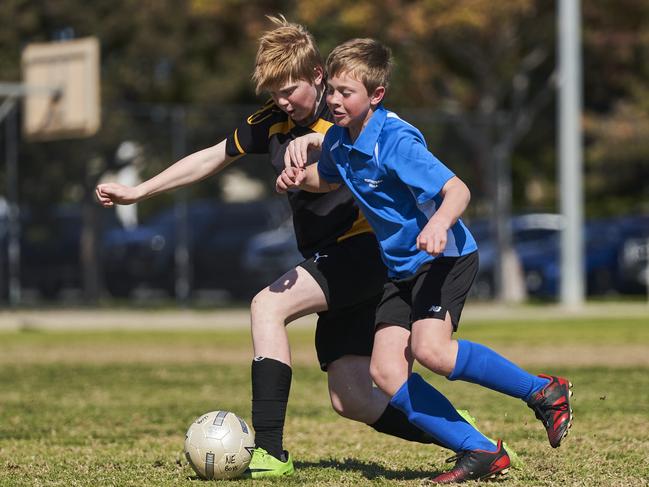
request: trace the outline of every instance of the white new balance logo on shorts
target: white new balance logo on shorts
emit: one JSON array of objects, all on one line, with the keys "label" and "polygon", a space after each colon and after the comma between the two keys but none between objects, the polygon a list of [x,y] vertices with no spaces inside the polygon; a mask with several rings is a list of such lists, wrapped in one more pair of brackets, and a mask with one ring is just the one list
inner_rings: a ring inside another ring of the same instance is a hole
[{"label": "white new balance logo on shorts", "polygon": [[438,312],[442,310],[442,307],[438,305],[434,305],[429,308],[429,311],[436,312]]}]

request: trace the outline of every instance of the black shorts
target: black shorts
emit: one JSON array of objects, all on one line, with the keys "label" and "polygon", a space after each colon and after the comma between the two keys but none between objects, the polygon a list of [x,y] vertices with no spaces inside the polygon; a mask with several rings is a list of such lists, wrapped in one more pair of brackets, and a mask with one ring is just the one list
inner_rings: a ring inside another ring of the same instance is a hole
[{"label": "black shorts", "polygon": [[387,280],[386,268],[381,259],[378,244],[374,235],[370,233],[365,233],[345,239],[337,244],[320,250],[312,257],[298,264],[314,278],[324,292],[328,306],[328,311],[318,313],[315,341],[317,355],[322,370],[326,370],[328,364],[345,355],[357,355],[370,356],[372,351],[376,308],[383,292],[384,285]]},{"label": "black shorts", "polygon": [[392,279],[386,283],[383,295],[377,309],[375,325],[383,323],[401,326],[410,329],[413,322],[428,318],[445,319],[447,311],[451,318],[454,330],[457,331],[462,310],[471,286],[478,270],[478,251],[459,257],[440,257],[421,266],[413,276],[400,280]]}]

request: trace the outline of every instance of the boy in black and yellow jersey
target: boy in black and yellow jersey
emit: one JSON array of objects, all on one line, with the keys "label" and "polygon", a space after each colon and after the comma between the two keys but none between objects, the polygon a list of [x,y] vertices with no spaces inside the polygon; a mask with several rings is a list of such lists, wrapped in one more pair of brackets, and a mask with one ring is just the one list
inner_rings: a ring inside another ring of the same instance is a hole
[{"label": "boy in black and yellow jersey", "polygon": [[[251,324],[254,352],[252,364],[252,421],[256,436],[256,447],[248,472],[255,478],[293,474],[292,457],[283,449],[282,438],[292,373],[290,351],[285,325],[304,315],[318,313],[316,348],[321,368],[327,372],[330,396],[334,410],[344,417],[365,423],[382,432],[413,441],[432,443],[432,438],[413,426],[401,412],[389,405],[389,398],[373,385],[369,371],[374,332],[374,314],[386,277],[376,240],[348,189],[343,185],[336,191],[320,195],[298,190],[288,193],[299,248],[305,260],[257,294],[251,303]],[[129,187],[113,183],[98,185],[96,195],[102,205],[130,204],[159,193],[190,184],[217,173],[241,156],[253,153],[268,154],[277,174],[283,170],[286,147],[295,138],[309,133],[324,134],[333,122],[323,96],[325,88],[323,62],[312,37],[304,27],[290,23],[282,18],[269,18],[276,26],[261,37],[253,79],[259,92],[268,91],[273,99],[241,123],[233,133],[218,144],[185,157],[159,174],[135,187]]]}]

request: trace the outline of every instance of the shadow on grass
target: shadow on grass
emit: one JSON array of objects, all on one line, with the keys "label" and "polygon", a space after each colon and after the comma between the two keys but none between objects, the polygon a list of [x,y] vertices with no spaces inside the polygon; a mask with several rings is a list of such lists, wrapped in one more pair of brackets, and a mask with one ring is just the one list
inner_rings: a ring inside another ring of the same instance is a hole
[{"label": "shadow on grass", "polygon": [[362,462],[348,457],[343,460],[323,459],[317,462],[295,462],[296,469],[319,468],[331,468],[340,471],[349,471],[358,472],[368,479],[373,480],[377,478],[383,478],[391,480],[409,480],[430,478],[441,473],[441,471],[431,470],[430,471],[409,469],[393,470],[387,469],[379,464],[371,462]]}]

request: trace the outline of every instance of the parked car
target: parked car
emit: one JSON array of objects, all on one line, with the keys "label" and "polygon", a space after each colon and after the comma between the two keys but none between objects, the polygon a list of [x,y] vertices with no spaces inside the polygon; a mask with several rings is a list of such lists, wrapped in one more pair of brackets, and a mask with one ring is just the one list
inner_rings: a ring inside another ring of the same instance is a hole
[{"label": "parked car", "polygon": [[[511,222],[514,249],[520,261],[528,294],[535,297],[551,298],[558,295],[560,283],[560,254],[562,219],[561,215],[551,214],[529,214],[514,217]],[[624,238],[622,219],[611,218],[588,221],[584,227],[584,242],[585,248],[584,263],[587,295],[598,295],[621,291],[619,254]],[[488,298],[494,295],[495,244],[488,231],[484,231],[477,237],[480,253],[480,270],[474,286],[479,292],[480,297]]]},{"label": "parked car", "polygon": [[[592,220],[585,224],[585,265],[587,294],[594,295],[616,292],[639,292],[644,289],[647,269],[647,243],[649,236],[649,216]],[[531,297],[552,298],[558,295],[560,279],[560,233],[562,226],[562,215],[544,213],[519,215],[512,218],[511,224],[514,249],[521,263],[526,290]],[[259,234],[251,239],[244,256],[244,266],[249,273],[258,273],[265,282],[271,282],[302,259],[296,247],[293,229],[289,221],[277,229]],[[492,299],[495,293],[494,272],[496,246],[491,234],[491,223],[485,219],[467,223],[478,244],[480,255],[480,268],[472,289],[472,295],[482,299]]]},{"label": "parked car", "polygon": [[291,219],[287,219],[277,228],[257,234],[251,238],[245,250],[242,262],[242,266],[247,274],[256,276],[259,282],[269,284],[304,259],[297,248],[296,239]]},{"label": "parked car", "polygon": [[[512,236],[512,245],[523,267],[524,277],[528,294],[543,294],[545,285],[544,276],[532,263],[543,262],[549,258],[546,254],[548,249],[552,247],[551,240],[557,238],[562,223],[560,215],[545,213],[540,214],[529,214],[514,216],[510,221]],[[467,224],[478,244],[480,259],[480,266],[470,294],[481,299],[489,299],[494,297],[495,291],[496,242],[492,234],[492,228],[490,220],[478,220]],[[526,263],[530,265],[526,269]],[[540,269],[545,272],[544,268]]]},{"label": "parked car", "polygon": [[[252,238],[246,250],[243,263],[248,272],[259,274],[262,281],[271,282],[293,266],[301,261],[302,257],[297,249],[293,228],[290,220],[278,228],[267,232],[261,233]],[[536,214],[516,217],[511,221],[514,234],[515,247],[522,252],[529,253],[539,242],[557,235],[560,225],[560,216],[552,214]],[[481,220],[468,225],[478,243],[480,251],[480,270],[473,287],[473,295],[482,298],[491,298],[494,294],[494,281],[493,266],[495,259],[495,248],[490,236],[490,230],[489,221]],[[532,274],[529,278],[534,279]]]},{"label": "parked car", "polygon": [[[21,208],[20,217],[20,284],[23,289],[37,290],[41,298],[56,299],[64,289],[80,289],[82,285],[82,267],[81,258],[82,210],[79,204],[63,204],[44,209],[38,209],[26,207]],[[7,248],[7,220],[5,214],[0,219],[0,276],[3,280],[0,286],[4,299],[7,295],[7,272],[8,267]],[[97,210],[95,222],[98,238],[105,232],[119,225],[114,212]]]},{"label": "parked car", "polygon": [[620,288],[623,292],[630,293],[636,293],[647,292],[647,284],[649,280],[649,215],[638,215],[624,218],[619,225],[619,231],[623,241],[618,253],[619,267],[619,276]]},{"label": "parked car", "polygon": [[[260,286],[256,277],[245,272],[241,264],[242,255],[250,239],[260,232],[274,228],[286,219],[288,210],[283,200],[275,198],[267,200],[242,203],[225,203],[203,200],[191,202],[187,206],[188,228],[187,239],[191,263],[192,285],[193,289],[218,289],[226,291],[231,297],[243,299],[251,297]],[[108,233],[104,240],[102,251],[106,287],[113,296],[127,297],[136,288],[141,286],[165,290],[169,295],[173,295],[175,282],[175,252],[177,240],[177,220],[174,207],[163,211],[134,229],[119,229]]]}]

